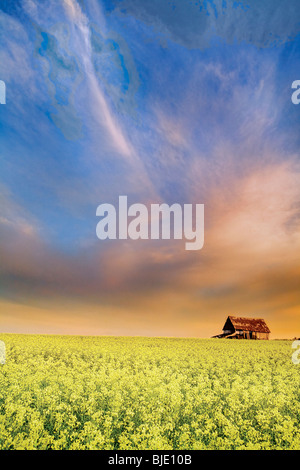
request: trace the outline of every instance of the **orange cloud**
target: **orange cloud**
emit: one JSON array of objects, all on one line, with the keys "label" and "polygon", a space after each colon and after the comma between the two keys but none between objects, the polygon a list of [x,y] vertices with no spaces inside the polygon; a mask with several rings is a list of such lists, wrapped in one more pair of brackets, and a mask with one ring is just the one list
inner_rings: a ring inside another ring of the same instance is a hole
[{"label": "orange cloud", "polygon": [[300,268],[296,253],[300,252],[300,239],[298,205],[299,198],[298,175],[291,161],[250,170],[244,177],[224,180],[223,187],[214,188],[206,205],[207,222],[204,248],[198,252],[187,252],[180,241],[97,241],[73,254],[61,253],[42,240],[39,231],[21,230],[19,224],[6,224],[2,262],[2,286],[11,300],[3,304],[2,324],[4,329],[40,331],[91,334],[125,334],[180,336],[209,336],[219,332],[226,314],[234,314],[264,317],[275,336],[297,335],[300,313],[299,282]]}]

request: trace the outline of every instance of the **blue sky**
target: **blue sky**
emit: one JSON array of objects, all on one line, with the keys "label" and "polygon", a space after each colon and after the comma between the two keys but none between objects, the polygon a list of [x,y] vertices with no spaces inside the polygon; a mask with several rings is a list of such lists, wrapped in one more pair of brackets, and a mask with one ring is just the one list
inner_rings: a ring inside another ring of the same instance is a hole
[{"label": "blue sky", "polygon": [[[299,246],[299,143],[300,109],[291,103],[291,83],[300,77],[300,9],[297,1],[183,1],[55,1],[20,0],[0,5],[1,36],[0,79],[5,81],[7,89],[6,105],[0,107],[1,137],[1,208],[2,296],[5,313],[2,324],[4,330],[60,332],[208,335],[213,333],[228,314],[263,316],[273,322],[278,335],[281,331],[280,315],[285,312],[288,335],[299,320],[299,297],[295,286],[300,266],[295,254]],[[191,256],[174,244],[146,243],[100,243],[95,234],[97,205],[106,202],[116,204],[120,194],[127,194],[130,202],[204,203],[206,208],[205,249]],[[85,320],[87,309],[91,312],[91,324]]]}]

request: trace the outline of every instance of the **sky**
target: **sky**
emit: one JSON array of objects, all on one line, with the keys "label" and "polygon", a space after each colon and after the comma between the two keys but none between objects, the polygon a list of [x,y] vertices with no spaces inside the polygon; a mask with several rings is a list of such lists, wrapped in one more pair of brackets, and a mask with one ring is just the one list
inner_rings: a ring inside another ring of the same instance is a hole
[{"label": "sky", "polygon": [[[6,84],[6,104],[0,105],[0,332],[54,334],[207,337],[220,333],[228,315],[264,318],[274,339],[300,337],[300,151],[300,107],[292,103],[292,82],[300,79],[300,10],[298,1],[261,0],[169,0],[16,0],[0,2],[0,79]],[[200,250],[186,251],[183,240],[99,240],[96,235],[96,209],[100,204],[109,203],[117,207],[120,195],[127,195],[129,204],[205,204],[204,247]]]}]

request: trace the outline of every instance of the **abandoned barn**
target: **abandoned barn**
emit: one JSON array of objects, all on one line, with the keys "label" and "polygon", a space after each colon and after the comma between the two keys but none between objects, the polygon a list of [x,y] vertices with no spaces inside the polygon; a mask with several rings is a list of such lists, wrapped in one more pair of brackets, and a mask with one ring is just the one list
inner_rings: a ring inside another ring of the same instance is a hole
[{"label": "abandoned barn", "polygon": [[228,316],[226,321],[223,327],[223,333],[212,337],[218,338],[241,339],[261,339],[268,340],[270,331],[268,327],[263,319],[248,318],[242,317]]}]

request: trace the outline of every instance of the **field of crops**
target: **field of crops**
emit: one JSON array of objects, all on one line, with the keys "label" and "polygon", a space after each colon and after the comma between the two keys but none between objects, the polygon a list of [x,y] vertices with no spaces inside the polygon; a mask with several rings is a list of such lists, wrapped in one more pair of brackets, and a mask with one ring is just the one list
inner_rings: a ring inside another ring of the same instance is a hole
[{"label": "field of crops", "polygon": [[300,366],[291,362],[291,341],[250,341],[244,340],[102,337],[56,336],[0,334],[0,338],[6,345],[6,363],[0,366],[0,449],[169,449],[300,449]]}]

